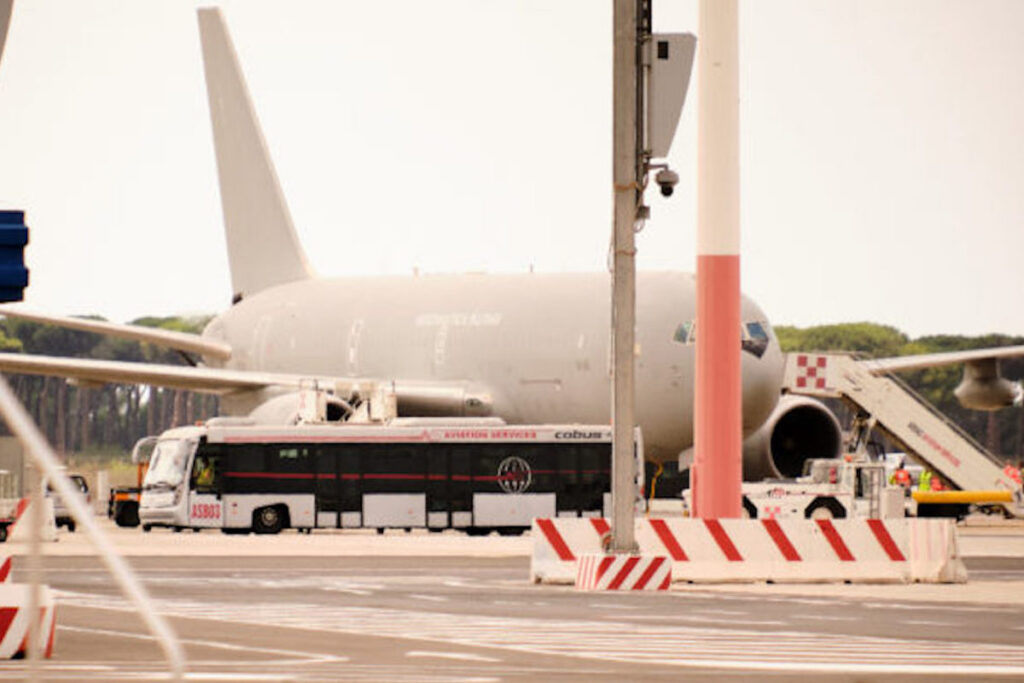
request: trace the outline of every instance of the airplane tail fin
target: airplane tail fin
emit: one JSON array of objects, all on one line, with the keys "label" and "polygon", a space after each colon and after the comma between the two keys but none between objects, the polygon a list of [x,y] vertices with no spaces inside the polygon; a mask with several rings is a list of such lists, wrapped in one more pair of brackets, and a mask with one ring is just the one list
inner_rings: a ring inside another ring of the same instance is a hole
[{"label": "airplane tail fin", "polygon": [[198,18],[209,104],[211,116],[233,291],[233,303],[268,287],[313,277],[312,271],[299,241],[259,124],[235,51],[220,10],[216,8],[198,9]]},{"label": "airplane tail fin", "polygon": [[3,50],[10,20],[13,8],[13,0],[0,0],[0,59],[2,59]]}]

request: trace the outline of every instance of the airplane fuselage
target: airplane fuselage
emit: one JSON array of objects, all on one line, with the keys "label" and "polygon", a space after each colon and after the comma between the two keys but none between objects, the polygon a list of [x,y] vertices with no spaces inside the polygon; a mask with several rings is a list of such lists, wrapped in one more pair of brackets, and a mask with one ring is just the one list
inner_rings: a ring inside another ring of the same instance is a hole
[{"label": "airplane fuselage", "polygon": [[[317,375],[388,378],[435,383],[460,382],[490,396],[495,414],[513,423],[608,423],[610,414],[610,278],[602,273],[571,274],[467,275],[434,275],[303,280],[266,289],[238,303],[210,324],[203,335],[228,342],[234,350],[226,368]],[[636,370],[636,416],[643,430],[648,459],[671,460],[692,444],[694,344],[679,335],[680,324],[694,321],[695,283],[693,275],[677,272],[639,273],[637,291]],[[762,311],[752,300],[743,297],[742,320],[762,322],[769,338],[760,356],[743,351],[744,434],[754,432],[770,414],[779,396],[783,357]]]}]

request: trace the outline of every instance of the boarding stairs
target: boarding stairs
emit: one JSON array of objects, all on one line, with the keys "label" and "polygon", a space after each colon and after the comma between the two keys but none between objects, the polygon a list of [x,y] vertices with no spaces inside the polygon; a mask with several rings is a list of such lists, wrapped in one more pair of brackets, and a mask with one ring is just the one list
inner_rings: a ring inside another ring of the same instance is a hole
[{"label": "boarding stairs", "polygon": [[959,489],[967,491],[1009,490],[1014,500],[1002,505],[1007,512],[1017,517],[1024,517],[1024,495],[1019,484],[1004,470],[1004,465],[956,424],[932,406],[903,382],[890,374],[875,375],[860,361],[850,355],[792,353],[787,356],[783,387],[785,392],[821,398],[839,398],[855,409],[861,422],[880,431]]}]

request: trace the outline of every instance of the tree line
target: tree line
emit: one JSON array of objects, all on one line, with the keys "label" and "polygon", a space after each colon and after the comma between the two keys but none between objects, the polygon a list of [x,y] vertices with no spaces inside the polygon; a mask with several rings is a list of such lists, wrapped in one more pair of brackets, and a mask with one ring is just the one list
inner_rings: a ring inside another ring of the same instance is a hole
[{"label": "tree line", "polygon": [[[978,336],[934,335],[911,338],[896,328],[867,322],[806,327],[778,326],[775,330],[784,351],[846,351],[873,358],[935,353],[1024,344],[1024,337],[995,334]],[[1011,407],[992,412],[970,410],[961,406],[953,392],[962,379],[963,365],[952,365],[899,373],[899,377],[929,402],[958,424],[991,452],[1006,459],[1017,461],[1024,457],[1024,407]],[[1008,379],[1018,380],[1024,377],[1024,358],[1009,358],[1000,360],[1001,373]]]},{"label": "tree line", "polygon": [[[127,452],[139,438],[216,415],[219,409],[219,398],[213,395],[141,385],[95,384],[71,381],[58,377],[12,374],[9,378],[10,385],[58,453]],[[133,340],[120,339],[7,317],[0,324],[0,351],[105,360],[185,365],[191,362],[180,353]],[[135,320],[131,324],[195,333],[199,333],[209,320],[208,316],[195,317],[146,317]]]}]

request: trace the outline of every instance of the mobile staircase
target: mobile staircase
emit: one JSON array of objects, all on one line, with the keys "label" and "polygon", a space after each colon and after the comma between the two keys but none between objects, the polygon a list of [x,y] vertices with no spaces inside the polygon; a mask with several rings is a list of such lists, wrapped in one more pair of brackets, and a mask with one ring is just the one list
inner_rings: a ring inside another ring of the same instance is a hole
[{"label": "mobile staircase", "polygon": [[855,428],[863,434],[862,445],[871,429],[877,429],[962,491],[990,492],[1001,495],[991,497],[1010,516],[1024,518],[1024,491],[1003,464],[955,423],[941,413],[903,382],[890,374],[873,374],[865,362],[844,354],[792,353],[787,356],[783,386],[785,392],[821,398],[840,398],[858,413]]}]

